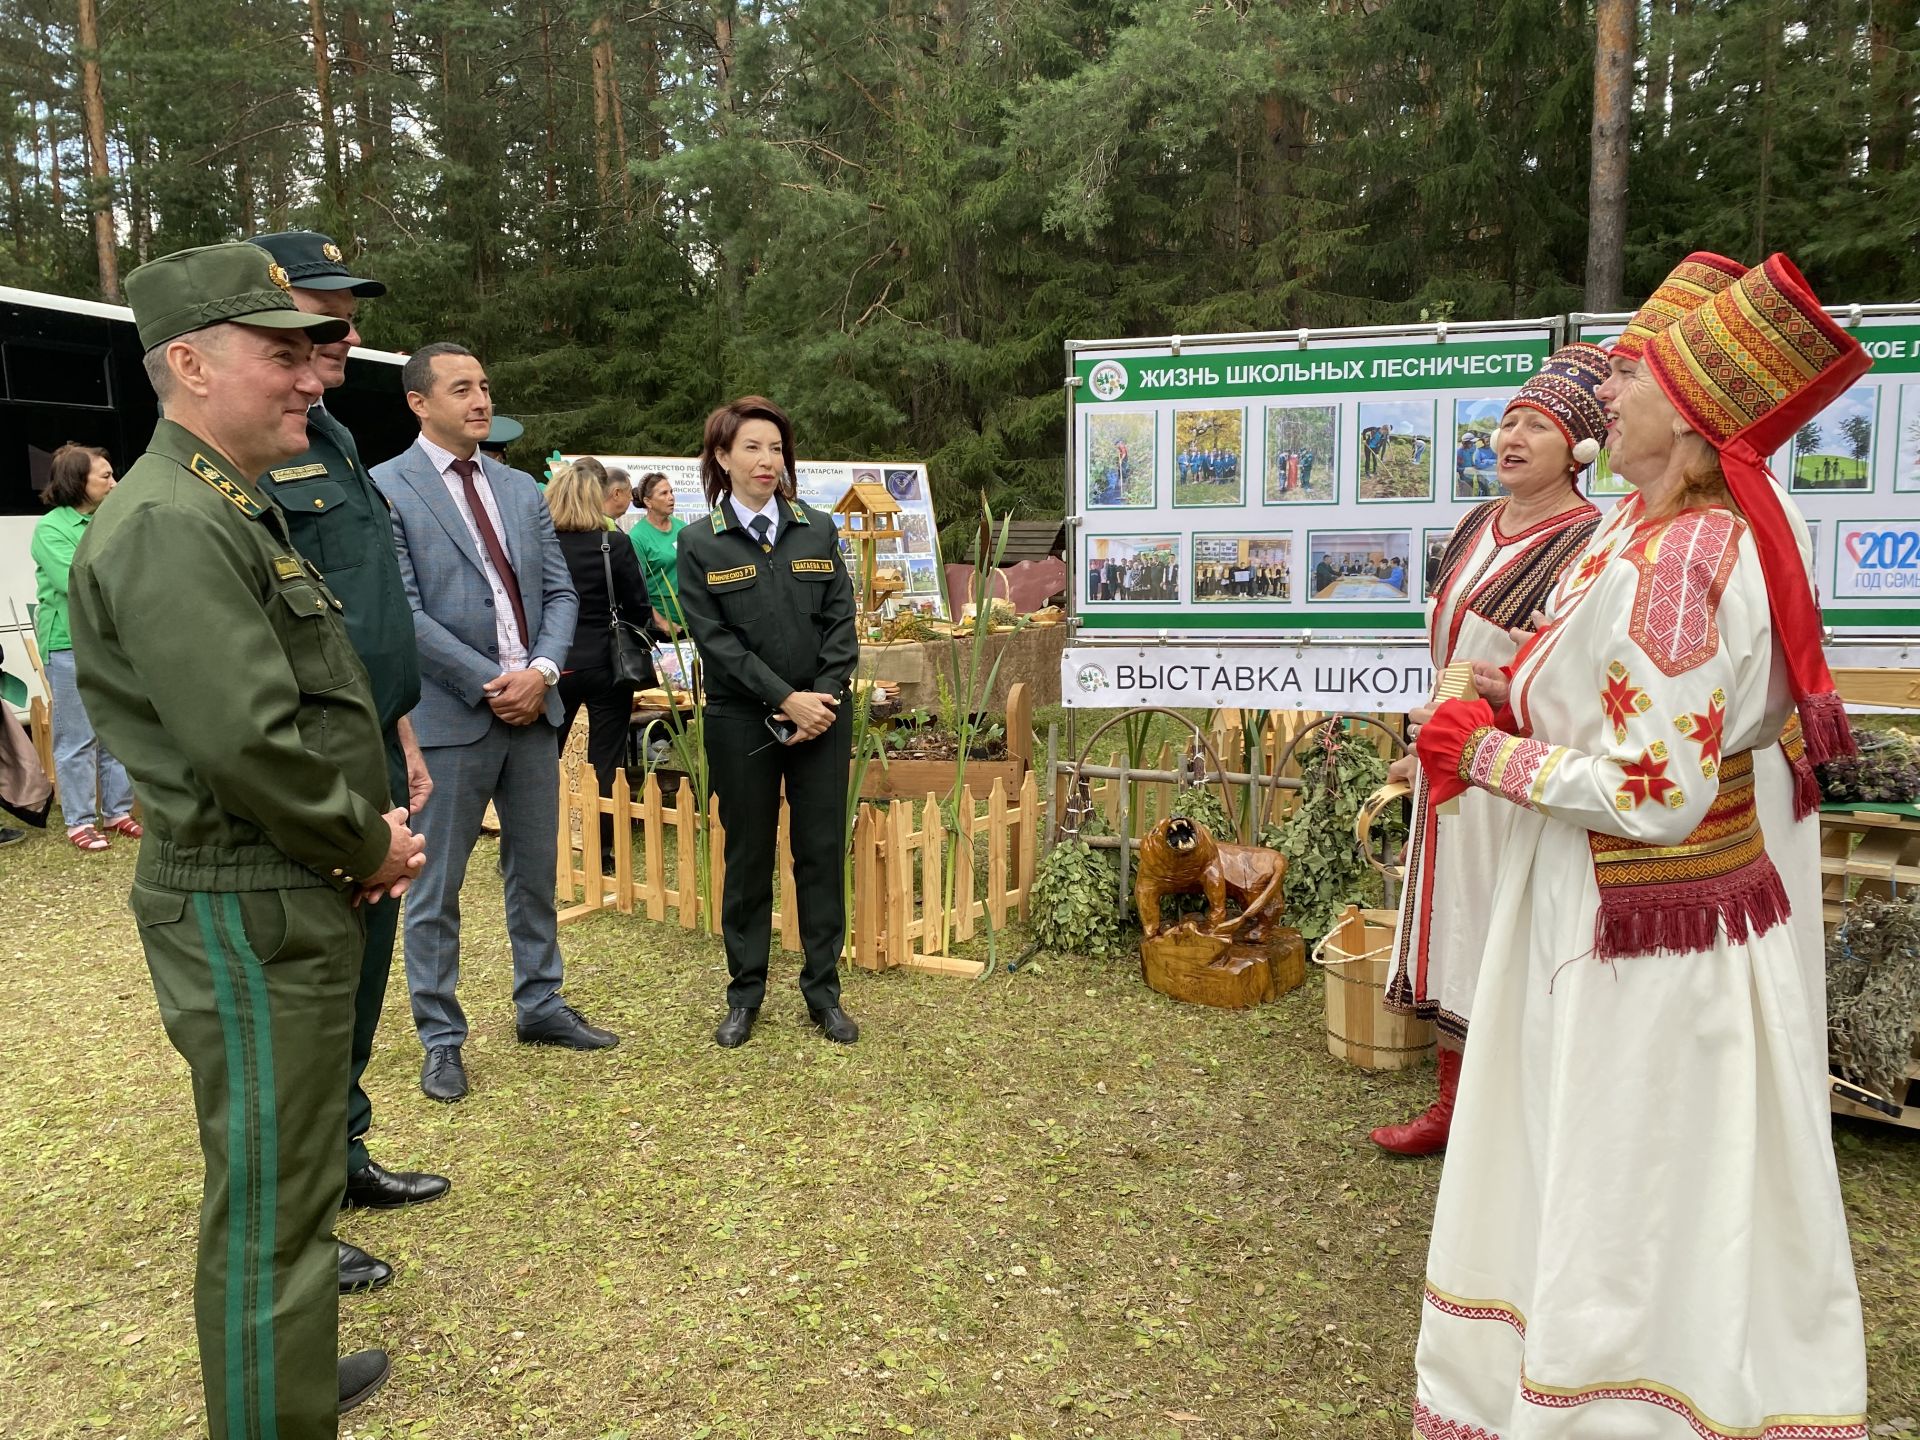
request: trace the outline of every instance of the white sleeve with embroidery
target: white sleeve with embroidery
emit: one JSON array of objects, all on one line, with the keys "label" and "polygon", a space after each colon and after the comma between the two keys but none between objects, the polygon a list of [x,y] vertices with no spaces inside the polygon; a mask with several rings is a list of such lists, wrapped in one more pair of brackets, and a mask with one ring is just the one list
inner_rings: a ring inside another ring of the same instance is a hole
[{"label": "white sleeve with embroidery", "polygon": [[1751,583],[1731,585],[1745,527],[1722,510],[1680,515],[1646,546],[1636,539],[1606,567],[1533,680],[1534,691],[1553,691],[1553,704],[1531,707],[1540,716],[1570,716],[1559,735],[1538,720],[1532,738],[1485,731],[1461,758],[1463,780],[1578,827],[1651,845],[1679,844],[1700,825],[1718,791],[1717,775],[1727,735],[1753,729],[1757,714],[1730,725],[1729,705],[1740,706],[1756,681],[1764,699],[1771,639],[1764,590]]}]

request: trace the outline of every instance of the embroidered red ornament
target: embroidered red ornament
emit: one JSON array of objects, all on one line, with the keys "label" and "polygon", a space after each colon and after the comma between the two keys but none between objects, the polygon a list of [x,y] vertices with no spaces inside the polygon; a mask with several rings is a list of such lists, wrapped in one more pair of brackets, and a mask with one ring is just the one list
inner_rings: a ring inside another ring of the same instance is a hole
[{"label": "embroidered red ornament", "polygon": [[1601,696],[1604,711],[1613,727],[1616,742],[1625,740],[1627,720],[1651,707],[1652,702],[1643,690],[1632,684],[1629,673],[1621,662],[1614,660],[1608,666],[1608,683]]},{"label": "embroidered red ornament", "polygon": [[1622,810],[1631,810],[1646,802],[1677,804],[1668,797],[1679,791],[1677,783],[1665,777],[1670,759],[1664,743],[1657,742],[1647,748],[1638,760],[1622,763],[1624,781],[1616,795],[1616,806]]},{"label": "embroidered red ornament", "polygon": [[1701,747],[1700,764],[1703,777],[1712,778],[1717,772],[1722,755],[1726,697],[1724,690],[1717,687],[1712,693],[1706,713],[1692,713],[1679,717],[1675,722],[1677,730]]},{"label": "embroidered red ornament", "polygon": [[1612,549],[1610,545],[1600,551],[1584,558],[1575,570],[1571,588],[1575,590],[1585,589],[1605,568],[1612,557]]}]

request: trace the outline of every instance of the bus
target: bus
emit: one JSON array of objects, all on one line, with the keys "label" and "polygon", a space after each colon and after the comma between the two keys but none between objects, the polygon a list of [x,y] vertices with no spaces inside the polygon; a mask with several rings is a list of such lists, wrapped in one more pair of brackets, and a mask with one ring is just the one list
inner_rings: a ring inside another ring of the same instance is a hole
[{"label": "bus", "polygon": [[[157,421],[157,403],[144,373],[137,331],[129,308],[0,286],[0,640],[8,673],[38,689],[22,633],[29,632],[37,585],[29,548],[54,450],[67,441],[99,446],[109,454],[116,472],[123,475],[145,448]],[[352,432],[369,467],[400,453],[417,438],[418,426],[406,404],[399,373],[406,355],[357,347],[351,352],[345,384],[327,394],[327,406]]]}]

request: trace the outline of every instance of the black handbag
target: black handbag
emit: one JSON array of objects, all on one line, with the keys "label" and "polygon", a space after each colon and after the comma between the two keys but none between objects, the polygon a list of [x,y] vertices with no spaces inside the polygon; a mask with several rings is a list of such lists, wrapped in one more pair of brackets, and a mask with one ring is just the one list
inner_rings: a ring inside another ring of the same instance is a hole
[{"label": "black handbag", "polygon": [[612,576],[608,533],[603,531],[600,544],[610,612],[611,669],[618,680],[631,683],[638,689],[652,688],[659,682],[652,655],[652,644],[646,633],[639,627],[622,619]]}]

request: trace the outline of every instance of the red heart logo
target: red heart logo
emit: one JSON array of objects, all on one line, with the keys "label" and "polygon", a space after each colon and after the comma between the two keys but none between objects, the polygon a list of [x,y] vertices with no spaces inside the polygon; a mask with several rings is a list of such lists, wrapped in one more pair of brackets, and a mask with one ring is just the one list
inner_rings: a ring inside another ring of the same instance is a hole
[{"label": "red heart logo", "polygon": [[1864,532],[1847,532],[1844,538],[1845,547],[1857,567],[1861,564],[1863,558],[1857,542],[1863,538]]}]

